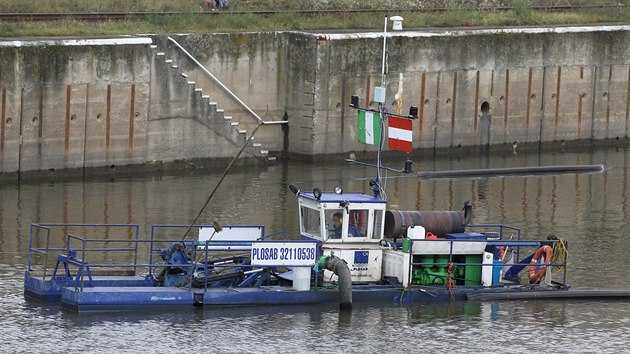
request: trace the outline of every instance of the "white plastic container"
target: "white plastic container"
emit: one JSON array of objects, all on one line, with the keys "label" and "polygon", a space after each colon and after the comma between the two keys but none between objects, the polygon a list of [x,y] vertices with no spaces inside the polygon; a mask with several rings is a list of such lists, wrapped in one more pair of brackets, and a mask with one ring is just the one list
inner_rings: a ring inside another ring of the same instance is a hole
[{"label": "white plastic container", "polygon": [[407,237],[410,239],[414,240],[418,240],[425,239],[426,231],[424,227],[422,226],[413,226],[408,228],[407,233]]},{"label": "white plastic container", "polygon": [[293,289],[300,291],[309,291],[311,284],[311,267],[293,267]]}]

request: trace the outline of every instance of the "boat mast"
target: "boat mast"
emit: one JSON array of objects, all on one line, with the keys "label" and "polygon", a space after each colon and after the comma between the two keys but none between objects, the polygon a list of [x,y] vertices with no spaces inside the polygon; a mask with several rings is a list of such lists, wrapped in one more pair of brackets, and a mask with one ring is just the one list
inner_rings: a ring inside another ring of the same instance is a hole
[{"label": "boat mast", "polygon": [[386,62],[386,55],[387,35],[387,17],[385,17],[384,24],[383,46],[382,59],[382,68],[381,83],[381,87],[385,88],[386,80],[385,68]]},{"label": "boat mast", "polygon": [[[385,100],[386,86],[386,62],[387,30],[387,23],[388,19],[385,15],[384,22],[383,41],[382,62],[381,83],[381,87],[375,87],[375,99],[378,103],[378,109],[379,113],[382,118],[380,122],[381,128],[381,132],[379,139],[377,153],[377,172],[374,186],[372,186],[374,192],[374,196],[378,197],[382,194],[384,194],[384,190],[381,185],[381,155],[384,142],[383,134],[384,130],[384,122],[386,118],[386,113],[384,104]],[[377,97],[377,91],[381,96]]]},{"label": "boat mast", "polygon": [[[377,159],[376,168],[377,172],[376,177],[370,184],[375,197],[380,197],[384,194],[384,190],[381,184],[381,171],[383,168],[381,164],[381,156],[384,144],[384,139],[383,134],[387,118],[391,116],[409,119],[413,119],[417,118],[417,107],[410,107],[410,115],[403,115],[387,112],[385,104],[386,98],[387,41],[387,23],[388,19],[386,16],[384,22],[383,41],[382,59],[381,82],[380,86],[374,87],[373,103],[377,103],[377,109],[359,107],[359,97],[354,94],[351,98],[351,103],[349,107],[362,111],[378,113],[381,118],[380,123],[381,133],[379,137],[377,152]],[[394,23],[393,30],[402,30],[402,17],[398,16],[394,16],[390,18]],[[407,173],[407,168],[402,171]]]}]

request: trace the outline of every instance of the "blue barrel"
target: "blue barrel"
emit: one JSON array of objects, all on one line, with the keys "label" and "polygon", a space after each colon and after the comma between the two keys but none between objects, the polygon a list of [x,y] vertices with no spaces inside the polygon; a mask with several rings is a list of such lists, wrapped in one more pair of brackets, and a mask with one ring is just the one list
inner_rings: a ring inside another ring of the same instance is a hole
[{"label": "blue barrel", "polygon": [[501,273],[503,265],[503,262],[499,259],[494,259],[493,264],[493,268],[492,285],[501,285]]}]

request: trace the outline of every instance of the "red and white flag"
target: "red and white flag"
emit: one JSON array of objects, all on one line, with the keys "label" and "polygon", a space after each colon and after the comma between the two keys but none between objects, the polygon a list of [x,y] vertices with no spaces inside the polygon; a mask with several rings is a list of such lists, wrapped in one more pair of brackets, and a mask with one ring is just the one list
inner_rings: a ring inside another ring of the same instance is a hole
[{"label": "red and white flag", "polygon": [[389,116],[388,119],[388,145],[390,149],[398,150],[403,151],[410,153],[412,152],[412,128],[413,130],[412,120],[403,118],[393,117]]}]

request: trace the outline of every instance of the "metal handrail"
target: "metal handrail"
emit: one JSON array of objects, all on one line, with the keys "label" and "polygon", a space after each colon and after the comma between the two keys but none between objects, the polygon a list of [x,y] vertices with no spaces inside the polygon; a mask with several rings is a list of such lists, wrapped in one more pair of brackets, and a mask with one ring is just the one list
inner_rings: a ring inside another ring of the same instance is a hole
[{"label": "metal handrail", "polygon": [[81,243],[81,265],[79,266],[79,270],[77,275],[80,275],[80,290],[83,291],[84,279],[86,268],[85,264],[86,244],[87,240],[83,238],[69,234],[67,236],[66,255],[69,256],[71,255],[71,251],[72,249],[70,245],[72,239],[74,239]]},{"label": "metal handrail", "polygon": [[[147,263],[124,263],[126,262],[104,264],[88,262],[89,254],[96,251],[133,251],[136,260],[138,247],[131,247],[127,248],[121,247],[106,248],[98,247],[89,247],[90,244],[101,243],[111,243],[130,242],[135,244],[146,243],[150,245],[148,258],[152,259],[153,255],[159,253],[160,249],[153,246],[157,242],[167,244],[182,242],[178,240],[133,240],[91,239],[81,237],[74,235],[66,234],[66,245],[63,249],[68,256],[75,254],[78,265],[67,263],[66,266],[74,265],[80,268],[74,281],[79,283],[75,285],[82,292],[84,288],[84,279],[86,272],[92,281],[92,269],[97,268],[133,268],[142,267],[150,269],[161,267],[175,266],[184,269],[188,269],[193,272],[197,265],[197,260],[187,264],[168,264],[163,262],[155,263],[151,260]],[[185,241],[185,243],[194,246],[191,257],[194,261],[199,255],[203,255],[201,261],[206,265],[203,269],[206,279],[209,275],[208,271],[210,259],[209,252],[210,246],[217,246],[221,247],[218,251],[234,251],[233,246],[247,246],[251,247],[253,243],[260,242],[260,240],[254,241]],[[214,268],[241,268],[252,269],[259,266],[248,264],[213,264],[209,267]],[[300,240],[285,240],[281,242],[298,243],[310,243],[310,241]],[[81,243],[81,247],[71,247],[71,239]],[[149,276],[152,274],[150,270]],[[207,290],[207,283],[205,286]]]},{"label": "metal handrail", "polygon": [[[29,248],[27,272],[32,271],[33,261],[32,255],[37,254],[44,254],[43,271],[43,280],[46,279],[48,267],[48,258],[50,251],[59,251],[66,250],[67,246],[62,248],[54,247],[50,247],[50,242],[51,232],[54,228],[77,227],[116,228],[132,228],[134,231],[134,235],[135,241],[139,239],[139,224],[115,224],[111,223],[106,224],[90,223],[32,223],[30,227]],[[38,247],[34,247],[37,238],[35,232],[39,230],[42,230],[46,232],[45,239],[45,244],[44,248]],[[129,250],[134,252],[134,263],[137,263],[137,242],[135,245],[135,249]],[[131,243],[133,240],[124,240]]]},{"label": "metal handrail", "polygon": [[[50,235],[50,228],[42,225],[35,224],[31,224],[30,230],[29,245],[29,250],[28,261],[27,272],[31,272],[32,260],[32,253],[37,252],[44,254],[45,258],[44,262],[43,279],[45,280],[47,270],[48,250]],[[42,251],[38,249],[33,249],[33,235],[35,229],[42,229],[47,232],[46,239],[46,245],[45,250]]]},{"label": "metal handrail", "polygon": [[285,124],[289,122],[287,120],[277,121],[265,121],[223,83],[207,69],[197,60],[173,38],[169,36],[167,38],[208,76],[235,100],[253,116],[257,119],[257,121],[265,125],[278,124]]}]

